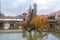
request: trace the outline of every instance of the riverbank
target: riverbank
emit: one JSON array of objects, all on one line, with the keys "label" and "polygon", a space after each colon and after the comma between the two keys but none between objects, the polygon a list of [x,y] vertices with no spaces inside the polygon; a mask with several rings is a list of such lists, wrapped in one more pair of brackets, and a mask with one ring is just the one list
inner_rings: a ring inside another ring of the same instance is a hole
[{"label": "riverbank", "polygon": [[16,30],[0,30],[0,33],[20,33],[24,30],[18,30],[20,29]]},{"label": "riverbank", "polygon": [[[22,33],[23,31],[24,30],[17,29],[15,30],[0,30],[0,33]],[[60,31],[56,30],[50,30],[48,31],[42,31],[45,32],[55,32],[60,33]]]}]

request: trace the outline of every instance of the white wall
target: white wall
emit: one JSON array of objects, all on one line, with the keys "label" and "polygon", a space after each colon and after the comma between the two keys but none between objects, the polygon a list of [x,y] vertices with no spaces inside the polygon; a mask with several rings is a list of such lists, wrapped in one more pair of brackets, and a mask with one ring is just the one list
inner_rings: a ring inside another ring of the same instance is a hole
[{"label": "white wall", "polygon": [[58,12],[56,12],[55,19],[59,19],[60,21],[60,11]]}]

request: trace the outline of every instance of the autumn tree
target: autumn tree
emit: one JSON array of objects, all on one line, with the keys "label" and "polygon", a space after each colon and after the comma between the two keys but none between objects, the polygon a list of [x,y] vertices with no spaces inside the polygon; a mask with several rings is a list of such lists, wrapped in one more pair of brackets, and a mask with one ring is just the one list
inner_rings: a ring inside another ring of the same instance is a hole
[{"label": "autumn tree", "polygon": [[41,31],[44,29],[49,30],[49,25],[50,27],[48,20],[48,18],[46,16],[42,15],[40,16],[38,16],[34,18],[31,20],[29,25],[31,25],[31,29],[33,27],[38,30]]}]

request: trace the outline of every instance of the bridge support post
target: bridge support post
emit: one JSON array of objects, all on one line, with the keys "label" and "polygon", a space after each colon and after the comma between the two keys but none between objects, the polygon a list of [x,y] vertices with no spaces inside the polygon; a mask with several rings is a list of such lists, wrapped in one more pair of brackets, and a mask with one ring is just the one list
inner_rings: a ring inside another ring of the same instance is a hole
[{"label": "bridge support post", "polygon": [[19,27],[18,22],[10,22],[10,28],[8,29],[19,29]]},{"label": "bridge support post", "polygon": [[10,28],[8,29],[14,29],[14,22],[10,22]]},{"label": "bridge support post", "polygon": [[0,29],[3,29],[3,23],[1,21],[0,25]]},{"label": "bridge support post", "polygon": [[19,26],[17,21],[15,24],[14,22],[14,27],[15,29],[19,29]]}]

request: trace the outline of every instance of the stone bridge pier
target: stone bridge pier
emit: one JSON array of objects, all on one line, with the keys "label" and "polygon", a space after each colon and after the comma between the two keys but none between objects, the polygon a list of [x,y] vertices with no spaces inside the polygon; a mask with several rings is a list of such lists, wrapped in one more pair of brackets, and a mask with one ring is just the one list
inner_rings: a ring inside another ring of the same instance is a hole
[{"label": "stone bridge pier", "polygon": [[0,29],[3,29],[3,23],[4,22],[0,21]]}]

